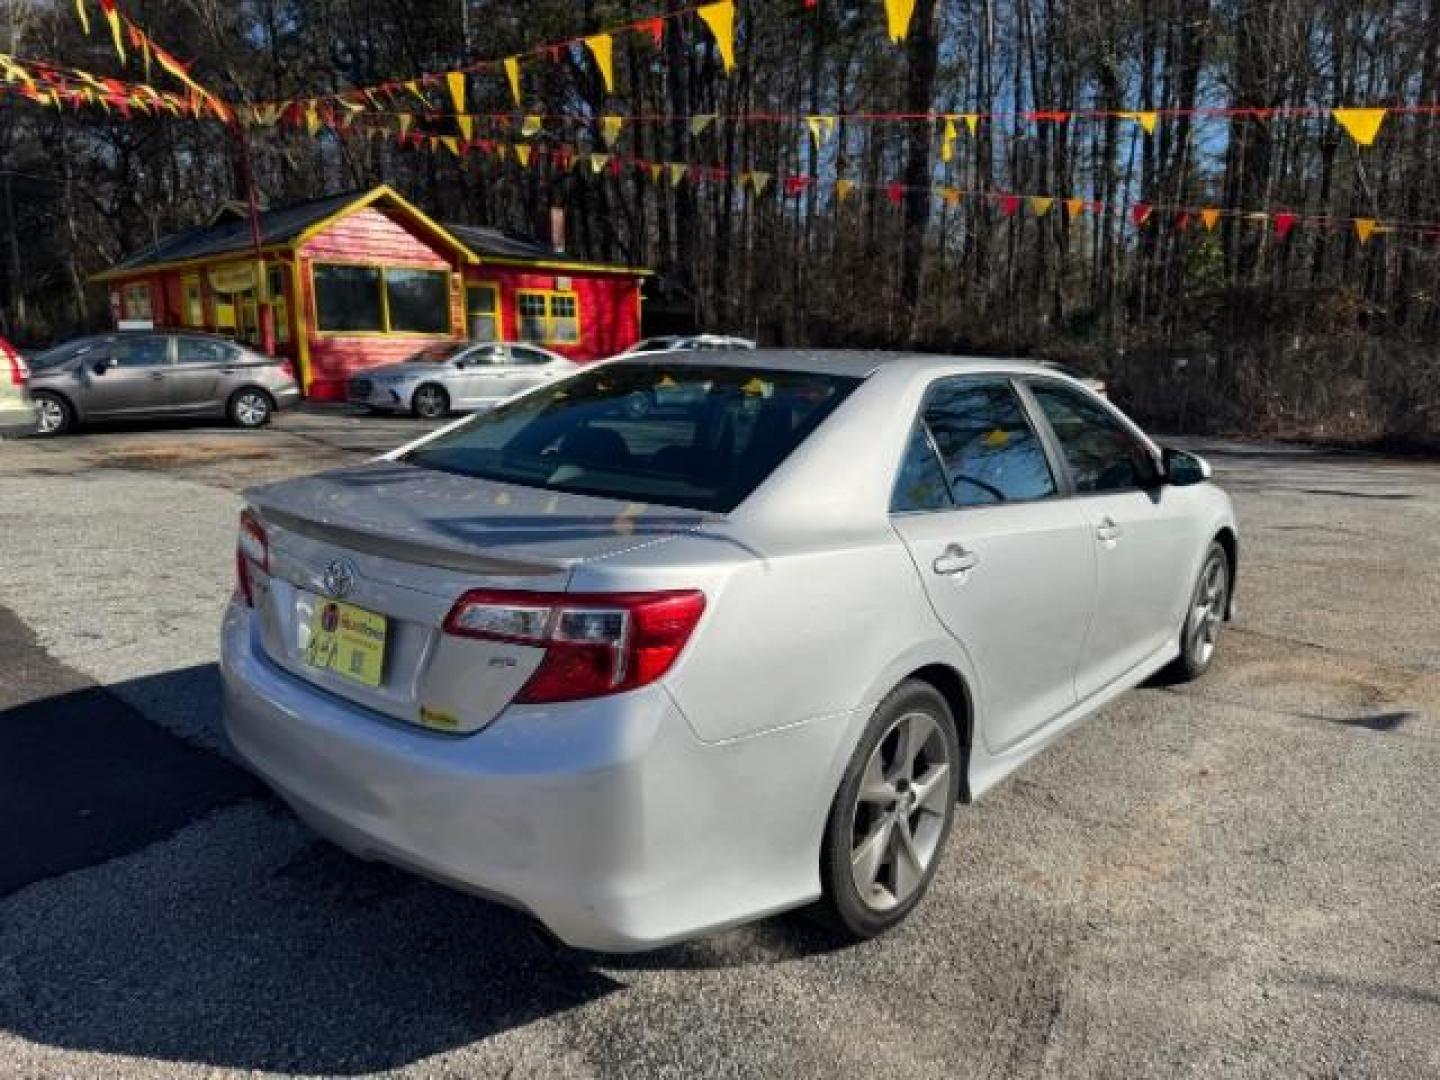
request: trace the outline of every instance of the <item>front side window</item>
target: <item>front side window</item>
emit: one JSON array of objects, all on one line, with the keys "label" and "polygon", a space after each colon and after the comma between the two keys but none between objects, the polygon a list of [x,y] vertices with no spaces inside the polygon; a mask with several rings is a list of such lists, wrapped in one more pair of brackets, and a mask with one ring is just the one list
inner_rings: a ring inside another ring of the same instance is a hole
[{"label": "front side window", "polygon": [[1156,467],[1148,448],[1105,407],[1081,391],[1053,382],[1037,381],[1030,384],[1031,391],[1059,441],[1077,492],[1103,492],[1145,488],[1155,481]]},{"label": "front side window", "polygon": [[109,349],[109,361],[111,365],[122,368],[150,367],[169,364],[169,339],[163,336],[141,335],[127,336],[114,340]]},{"label": "front side window", "polygon": [[520,290],[516,295],[519,335],[522,340],[545,344],[577,344],[580,338],[578,298],[575,293],[549,292],[534,290]]},{"label": "front side window", "polygon": [[[739,504],[839,406],[860,382],[856,379],[817,374],[730,367],[679,366],[668,370],[645,364],[611,363],[507,402],[412,450],[403,460],[418,466],[541,489],[726,513]],[[635,410],[635,401],[651,401],[662,388],[669,403],[663,410]]]},{"label": "front side window", "polygon": [[317,327],[324,332],[378,332],[384,329],[381,297],[381,271],[374,267],[316,264],[313,269]]},{"label": "front side window", "polygon": [[947,378],[932,388],[922,415],[938,451],[954,505],[964,507],[1037,500],[1056,494],[1057,488],[1042,444],[1026,418],[1021,402],[1011,384],[1003,378]]}]

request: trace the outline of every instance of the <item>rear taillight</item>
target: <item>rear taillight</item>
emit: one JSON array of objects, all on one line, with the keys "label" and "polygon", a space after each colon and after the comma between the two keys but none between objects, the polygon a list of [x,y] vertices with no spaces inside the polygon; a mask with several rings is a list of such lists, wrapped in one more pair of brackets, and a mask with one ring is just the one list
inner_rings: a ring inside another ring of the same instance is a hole
[{"label": "rear taillight", "polygon": [[545,648],[545,656],[515,699],[518,704],[533,704],[578,700],[627,691],[652,683],[668,671],[685,646],[705,608],[704,594],[694,590],[643,593],[570,594],[480,589],[463,595],[446,618],[445,631],[452,635]]},{"label": "rear taillight", "polygon": [[251,564],[268,575],[269,569],[269,556],[268,539],[263,527],[254,513],[247,509],[240,513],[236,556],[237,592],[251,608],[255,606],[250,571]]},{"label": "rear taillight", "polygon": [[17,353],[7,353],[4,348],[0,346],[0,360],[6,360],[9,371],[9,380],[12,385],[20,386],[25,384],[30,376],[30,372],[24,358]]},{"label": "rear taillight", "polygon": [[295,378],[295,370],[290,360],[286,359],[281,361],[279,365],[279,371],[285,377],[293,381]]}]

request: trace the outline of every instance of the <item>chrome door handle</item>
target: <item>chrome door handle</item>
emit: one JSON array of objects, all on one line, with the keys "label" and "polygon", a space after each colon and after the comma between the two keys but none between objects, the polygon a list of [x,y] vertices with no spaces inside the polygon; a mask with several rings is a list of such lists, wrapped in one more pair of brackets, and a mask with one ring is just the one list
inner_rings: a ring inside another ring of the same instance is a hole
[{"label": "chrome door handle", "polygon": [[1123,535],[1123,529],[1111,518],[1107,515],[1096,528],[1096,536],[1101,542],[1110,547],[1114,546]]},{"label": "chrome door handle", "polygon": [[966,573],[978,566],[979,556],[958,543],[952,543],[932,562],[932,568],[937,575],[952,576]]}]

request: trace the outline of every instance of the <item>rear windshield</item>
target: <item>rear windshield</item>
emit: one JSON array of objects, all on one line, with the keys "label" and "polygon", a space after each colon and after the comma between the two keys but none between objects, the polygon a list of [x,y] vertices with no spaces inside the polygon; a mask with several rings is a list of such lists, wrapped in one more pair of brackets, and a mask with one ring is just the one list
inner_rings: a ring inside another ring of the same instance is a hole
[{"label": "rear windshield", "polygon": [[858,379],[816,374],[716,366],[610,363],[507,403],[410,452],[404,459],[418,466],[537,488],[726,513],[743,501],[858,385]]}]

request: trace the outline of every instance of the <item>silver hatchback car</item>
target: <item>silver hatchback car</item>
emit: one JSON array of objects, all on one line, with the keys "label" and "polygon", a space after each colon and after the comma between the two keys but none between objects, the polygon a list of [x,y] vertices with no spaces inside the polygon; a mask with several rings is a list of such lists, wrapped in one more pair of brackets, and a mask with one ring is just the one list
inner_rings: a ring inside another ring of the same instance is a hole
[{"label": "silver hatchback car", "polygon": [[347,384],[347,401],[374,411],[408,412],[425,419],[441,418],[453,411],[472,411],[492,407],[505,399],[580,370],[572,360],[537,346],[520,343],[480,343],[461,341],[430,345],[401,362],[380,365],[356,374]]},{"label": "silver hatchback car", "polygon": [[38,414],[37,433],[44,436],[58,435],[85,421],[203,417],[224,418],[240,427],[257,428],[267,424],[276,411],[298,404],[302,395],[289,361],[265,356],[229,339],[200,332],[115,332],[73,340],[36,356],[31,362],[30,387]]},{"label": "silver hatchback car", "polygon": [[[1118,411],[1075,380],[1029,363],[926,357],[756,351],[613,361],[454,425],[373,463],[251,490],[240,520],[237,587],[222,626],[225,725],[237,752],[319,831],[345,847],[522,908],[574,947],[640,950],[822,899],[843,931],[863,938],[893,927],[916,906],[936,872],[958,804],[978,797],[1057,737],[1157,671],[1194,678],[1209,666],[1230,605],[1239,549],[1232,506],[1197,456],[1158,448]],[[686,392],[640,418],[626,410],[628,396],[663,385]]]}]

